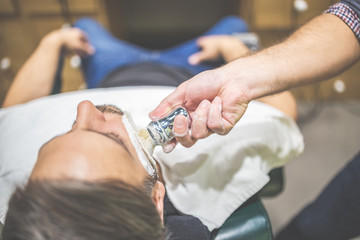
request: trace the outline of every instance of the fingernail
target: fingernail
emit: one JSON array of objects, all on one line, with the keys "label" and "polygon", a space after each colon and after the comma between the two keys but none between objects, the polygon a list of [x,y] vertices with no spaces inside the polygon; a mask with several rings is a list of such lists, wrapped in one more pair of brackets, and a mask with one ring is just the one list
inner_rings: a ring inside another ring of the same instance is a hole
[{"label": "fingernail", "polygon": [[163,146],[163,151],[166,153],[172,152],[171,151],[175,148],[171,145],[167,145]]},{"label": "fingernail", "polygon": [[188,131],[187,130],[183,133],[179,133],[175,132],[173,133],[175,137],[185,137],[187,135]]},{"label": "fingernail", "polygon": [[152,112],[148,115],[150,119],[154,121],[155,120],[159,120],[160,118],[160,117],[152,115]]}]

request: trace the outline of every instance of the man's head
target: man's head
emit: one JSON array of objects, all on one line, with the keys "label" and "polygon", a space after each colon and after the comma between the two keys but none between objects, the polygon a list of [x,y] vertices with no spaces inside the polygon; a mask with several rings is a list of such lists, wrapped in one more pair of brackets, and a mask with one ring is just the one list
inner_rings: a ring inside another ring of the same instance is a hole
[{"label": "man's head", "polygon": [[2,236],[4,240],[61,240],[65,239],[72,240],[96,240],[100,239],[115,240],[128,239],[145,240],[160,240],[165,239],[165,232],[159,216],[153,204],[149,195],[145,194],[143,188],[127,184],[121,181],[109,181],[91,182],[68,180],[54,180],[50,181],[31,181],[24,189],[18,188],[11,198]]},{"label": "man's head", "polygon": [[122,121],[123,112],[114,106],[108,105],[104,105],[95,107],[90,101],[84,101],[78,104],[76,120],[70,131],[62,135],[55,137],[42,146],[39,152],[37,162],[32,172],[31,179],[60,179],[69,178],[83,180],[92,180],[108,178],[113,178],[120,179],[131,184],[140,184],[147,175],[146,171],[141,164]]},{"label": "man's head", "polygon": [[[150,207],[154,209],[158,216],[154,216],[154,221],[159,215],[161,220],[163,216],[163,200],[165,193],[165,189],[162,183],[156,180],[155,176],[149,176],[142,165],[130,140],[127,132],[122,122],[123,111],[113,106],[108,105],[95,107],[90,101],[83,101],[78,105],[76,120],[70,131],[62,135],[55,137],[42,146],[39,152],[37,161],[30,177],[30,181],[27,187],[25,187],[25,192],[29,187],[33,186],[32,182],[41,183],[55,183],[59,186],[68,181],[93,183],[94,186],[104,181],[119,181],[125,184],[129,187],[143,189],[145,195],[147,191],[151,203]],[[78,208],[86,207],[79,200],[86,200],[79,195]],[[107,207],[105,214],[112,214],[111,209]],[[9,212],[13,211],[11,207],[20,205],[9,205]],[[48,188],[41,192],[45,195]],[[74,204],[76,204],[76,198],[73,198]],[[150,227],[155,223],[149,222]],[[27,197],[27,194],[23,194],[22,197]],[[79,210],[79,214],[85,213],[83,212]],[[147,184],[153,181],[154,184]],[[138,214],[134,212],[134,217]],[[92,208],[96,208],[95,204]],[[130,217],[128,221],[132,221]],[[7,219],[5,224],[8,224]]]},{"label": "man's head", "polygon": [[[39,152],[37,161],[30,177],[31,180],[52,180],[73,179],[87,181],[92,181],[108,179],[116,179],[137,186],[142,185],[145,180],[149,176],[142,165],[131,142],[128,134],[122,122],[122,118],[123,112],[115,106],[109,105],[95,106],[89,101],[82,101],[77,108],[77,117],[70,131],[54,138],[42,146]],[[163,214],[163,206],[162,202],[165,192],[163,184],[157,181],[154,187],[152,197],[160,216]]]}]

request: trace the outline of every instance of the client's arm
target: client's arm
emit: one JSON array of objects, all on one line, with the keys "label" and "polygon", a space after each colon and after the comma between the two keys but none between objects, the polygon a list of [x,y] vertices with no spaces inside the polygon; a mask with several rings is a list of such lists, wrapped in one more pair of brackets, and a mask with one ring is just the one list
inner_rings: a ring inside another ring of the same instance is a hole
[{"label": "client's arm", "polygon": [[41,97],[49,95],[51,92],[56,72],[61,51],[64,50],[69,53],[75,53],[83,56],[92,54],[94,50],[88,42],[84,33],[80,30],[75,28],[68,29],[56,30],[46,35],[42,40],[34,52],[21,68],[12,83],[3,103],[3,107],[7,107],[22,103]]},{"label": "client's arm", "polygon": [[190,56],[188,60],[190,64],[197,65],[204,61],[213,61],[217,60],[221,58],[227,63],[232,61],[238,58],[248,55],[250,52],[246,45],[241,42],[238,38],[228,35],[211,35],[207,36],[201,37],[197,39],[197,44],[201,49],[200,51]]}]

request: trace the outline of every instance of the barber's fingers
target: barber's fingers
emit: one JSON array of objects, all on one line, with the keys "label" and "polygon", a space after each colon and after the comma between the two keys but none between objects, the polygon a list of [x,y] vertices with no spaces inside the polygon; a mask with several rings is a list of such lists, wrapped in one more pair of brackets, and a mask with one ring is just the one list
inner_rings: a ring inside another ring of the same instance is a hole
[{"label": "barber's fingers", "polygon": [[208,117],[207,125],[209,129],[215,133],[222,135],[227,133],[225,132],[227,132],[225,128],[224,121],[222,117],[222,101],[220,97],[215,97],[211,104],[211,105]]},{"label": "barber's fingers", "polygon": [[171,140],[171,141],[164,145],[162,145],[163,151],[166,153],[170,153],[176,146],[177,142],[175,138]]},{"label": "barber's fingers", "polygon": [[207,125],[208,117],[211,106],[211,103],[207,100],[203,100],[199,105],[195,112],[194,112],[192,116],[191,133],[192,137],[196,139],[201,139],[206,137],[212,134]]},{"label": "barber's fingers", "polygon": [[186,147],[190,147],[195,144],[198,139],[202,139],[208,137],[213,133],[217,133],[222,135],[227,132],[224,125],[224,120],[222,117],[222,101],[220,97],[217,97],[211,102],[207,100],[203,100],[199,105],[197,109],[191,115],[191,134],[189,128],[189,122],[185,116],[180,115],[175,118],[174,123],[173,130],[175,137],[171,142],[163,146],[164,152],[171,152],[174,148],[177,142]]},{"label": "barber's fingers", "polygon": [[183,115],[178,115],[174,120],[173,131],[175,138],[173,139],[169,142],[162,146],[164,152],[167,153],[171,152],[175,147],[178,141],[180,141],[185,147],[189,147],[193,145],[196,141],[196,140],[191,137],[189,133],[189,122],[187,118]]},{"label": "barber's fingers", "polygon": [[181,144],[186,147],[190,147],[194,144],[195,144],[197,140],[193,138],[190,134],[189,129],[189,122],[187,118],[186,117],[182,115],[178,115],[174,120],[174,123],[173,130],[176,140]]}]

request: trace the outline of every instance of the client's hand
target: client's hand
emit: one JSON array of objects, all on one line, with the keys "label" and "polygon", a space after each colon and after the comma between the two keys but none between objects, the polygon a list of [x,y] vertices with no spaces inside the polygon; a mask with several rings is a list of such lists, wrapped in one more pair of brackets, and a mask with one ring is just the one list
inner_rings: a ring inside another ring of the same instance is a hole
[{"label": "client's hand", "polygon": [[57,30],[57,33],[62,46],[64,49],[66,54],[70,54],[71,55],[76,54],[80,56],[81,57],[85,57],[93,54],[95,50],[91,44],[90,44],[86,35],[84,32],[77,28],[65,28],[63,29]]},{"label": "client's hand", "polygon": [[197,39],[197,44],[201,49],[200,51],[193,54],[188,58],[188,62],[193,65],[197,65],[205,61],[214,61],[223,58],[225,62],[229,62],[245,55],[250,52],[246,45],[242,43],[239,39],[228,35],[211,35],[202,37]]},{"label": "client's hand", "polygon": [[213,133],[223,135],[228,133],[245,112],[250,98],[243,92],[241,87],[237,82],[230,80],[223,68],[217,68],[219,69],[202,72],[179,86],[176,90],[162,101],[149,115],[151,119],[159,119],[165,116],[172,110],[180,106],[185,107],[191,117],[190,128],[189,130],[186,120],[183,116],[178,116],[175,120],[173,132],[174,131],[176,138],[171,144],[164,147],[164,152],[169,152],[175,147],[176,141],[180,142],[183,146],[188,147],[192,146],[197,140],[207,137]]}]

